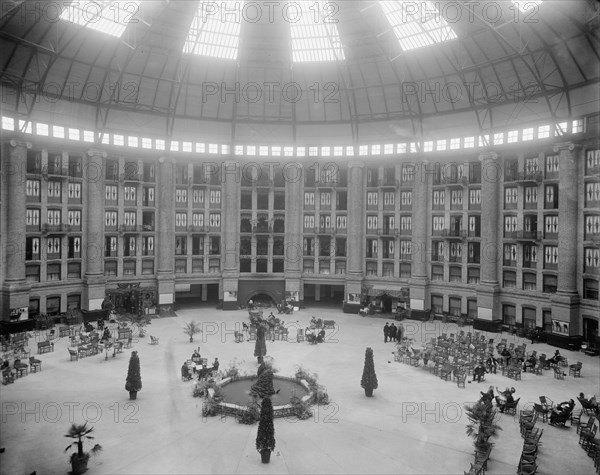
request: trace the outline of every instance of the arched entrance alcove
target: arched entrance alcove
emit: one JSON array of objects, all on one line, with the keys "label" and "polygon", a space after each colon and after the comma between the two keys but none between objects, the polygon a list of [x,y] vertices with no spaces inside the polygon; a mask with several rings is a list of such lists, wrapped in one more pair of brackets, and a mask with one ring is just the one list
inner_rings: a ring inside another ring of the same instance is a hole
[{"label": "arched entrance alcove", "polygon": [[274,307],[277,305],[278,301],[275,300],[273,294],[270,292],[257,291],[257,292],[249,296],[245,303],[243,304],[247,305],[249,300],[252,300],[255,305],[257,305],[268,308],[270,307]]},{"label": "arched entrance alcove", "polygon": [[246,306],[249,300],[264,299],[267,303],[271,300],[271,305],[275,306],[276,304],[281,303],[285,296],[285,281],[281,280],[240,280],[238,283],[238,298],[240,304]]}]

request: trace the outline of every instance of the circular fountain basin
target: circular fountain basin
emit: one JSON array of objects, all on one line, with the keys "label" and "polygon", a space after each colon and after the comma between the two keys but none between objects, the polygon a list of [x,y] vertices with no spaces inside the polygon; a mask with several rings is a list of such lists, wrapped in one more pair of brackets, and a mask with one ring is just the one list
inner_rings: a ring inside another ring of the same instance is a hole
[{"label": "circular fountain basin", "polygon": [[[227,378],[221,381],[219,385],[222,391],[223,399],[218,405],[221,413],[231,414],[238,416],[249,410],[247,406],[255,400],[250,394],[250,388],[258,378],[257,376],[242,376],[234,378]],[[291,397],[296,396],[304,401],[310,401],[313,396],[306,381],[282,376],[274,375],[273,380],[273,385],[275,390],[280,390],[278,394],[273,394],[270,398],[273,405],[274,417],[283,417],[293,414],[293,408],[290,403]]]}]

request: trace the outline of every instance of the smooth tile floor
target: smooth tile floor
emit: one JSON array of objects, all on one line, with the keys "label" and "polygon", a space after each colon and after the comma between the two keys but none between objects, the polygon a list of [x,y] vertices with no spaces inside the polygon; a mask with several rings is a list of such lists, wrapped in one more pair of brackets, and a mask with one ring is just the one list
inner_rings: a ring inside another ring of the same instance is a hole
[{"label": "smooth tile floor", "polygon": [[[290,341],[267,342],[268,354],[281,375],[293,375],[298,364],[319,375],[319,382],[327,387],[332,404],[314,408],[314,417],[306,421],[275,419],[276,449],[268,465],[262,464],[255,448],[257,425],[243,425],[230,418],[201,418],[202,400],[191,396],[194,382],[181,382],[180,367],[198,346],[211,363],[218,356],[223,371],[235,360],[240,370],[255,373],[254,342],[234,343],[235,322],[247,321],[247,311],[219,311],[204,307],[179,310],[177,317],[154,319],[147,332],[160,339],[159,345],[151,345],[148,336],[133,344],[140,356],[143,387],[136,401],[130,401],[124,387],[130,350],[105,361],[105,353],[75,361],[69,361],[67,338],[57,339],[54,352],[41,355],[43,370],[1,388],[1,409],[0,446],[6,449],[0,456],[1,474],[64,474],[71,470],[64,449],[69,442],[64,436],[71,422],[83,423],[87,418],[95,428],[96,440],[105,450],[90,461],[88,474],[283,473],[384,473],[419,474],[464,473],[473,459],[473,442],[465,433],[464,404],[475,400],[490,384],[502,388],[514,386],[522,404],[537,402],[540,394],[559,402],[575,397],[580,393],[600,393],[600,358],[561,350],[571,363],[583,361],[582,378],[555,380],[550,370],[540,377],[527,372],[518,383],[500,375],[487,375],[486,383],[468,383],[464,390],[423,370],[393,361],[394,343],[384,343],[382,329],[386,319],[345,314],[337,309],[312,307],[282,318],[289,324],[305,328],[312,316],[335,320],[339,328],[327,331],[326,344],[295,343],[295,329],[290,329]],[[560,429],[541,422],[537,425],[544,429],[538,460],[540,474],[595,474],[592,461],[579,446],[575,428]],[[499,423],[503,429],[495,436],[488,474],[515,474],[522,446],[517,417],[501,415]],[[373,347],[379,386],[372,398],[366,398],[360,384],[366,346]],[[406,333],[419,343],[442,333],[441,322],[427,323],[402,321]],[[190,343],[182,328],[191,319],[202,323],[205,330]],[[552,346],[528,343],[528,348],[551,355],[555,350]],[[509,335],[488,335],[497,341],[503,337],[518,344],[521,340]],[[442,331],[456,334],[457,326],[448,324]],[[38,346],[30,340],[33,354]]]}]

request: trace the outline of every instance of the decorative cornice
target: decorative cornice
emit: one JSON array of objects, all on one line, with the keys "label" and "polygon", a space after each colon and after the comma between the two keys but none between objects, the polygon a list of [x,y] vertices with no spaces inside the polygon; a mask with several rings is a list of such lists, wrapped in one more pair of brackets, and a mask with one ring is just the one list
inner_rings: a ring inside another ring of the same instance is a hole
[{"label": "decorative cornice", "polygon": [[575,149],[579,149],[582,147],[581,144],[573,143],[575,142],[567,141],[569,142],[564,142],[558,143],[553,146],[553,150],[556,154],[562,150],[574,151]]},{"label": "decorative cornice", "polygon": [[89,157],[98,156],[102,158],[107,158],[107,152],[104,151],[99,149],[93,148],[89,149],[86,152]]},{"label": "decorative cornice", "polygon": [[15,139],[11,139],[9,143],[12,147],[24,147],[28,149],[32,149],[32,144],[31,142]]},{"label": "decorative cornice", "polygon": [[349,161],[348,162],[348,168],[352,168],[354,167],[359,168],[363,168],[365,167],[365,163],[362,161],[355,160],[351,160]]},{"label": "decorative cornice", "polygon": [[497,160],[499,156],[498,153],[490,151],[489,151],[481,153],[478,157],[480,161],[491,160]]}]

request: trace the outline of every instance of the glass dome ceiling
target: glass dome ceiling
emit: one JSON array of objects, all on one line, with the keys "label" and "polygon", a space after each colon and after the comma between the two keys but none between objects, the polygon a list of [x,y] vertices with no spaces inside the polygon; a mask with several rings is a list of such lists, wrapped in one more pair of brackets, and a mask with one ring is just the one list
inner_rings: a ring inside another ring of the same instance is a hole
[{"label": "glass dome ceiling", "polygon": [[[238,23],[214,21],[225,2],[151,0],[142,2],[91,2],[95,6],[75,8],[66,2],[5,1],[0,20],[2,111],[24,120],[32,118],[65,125],[83,124],[97,131],[139,131],[164,137],[196,137],[231,143],[255,141],[278,143],[354,143],[372,140],[415,140],[464,132],[483,132],[539,120],[559,121],[599,110],[600,44],[598,33],[598,4],[592,0],[500,1],[430,1],[386,2],[355,0],[297,2],[233,2],[226,19],[239,19]],[[203,2],[213,9],[204,18],[197,16]],[[227,53],[218,58],[191,53],[219,53],[220,48]],[[304,20],[293,21],[301,10]],[[217,37],[226,38],[219,48]]]}]

